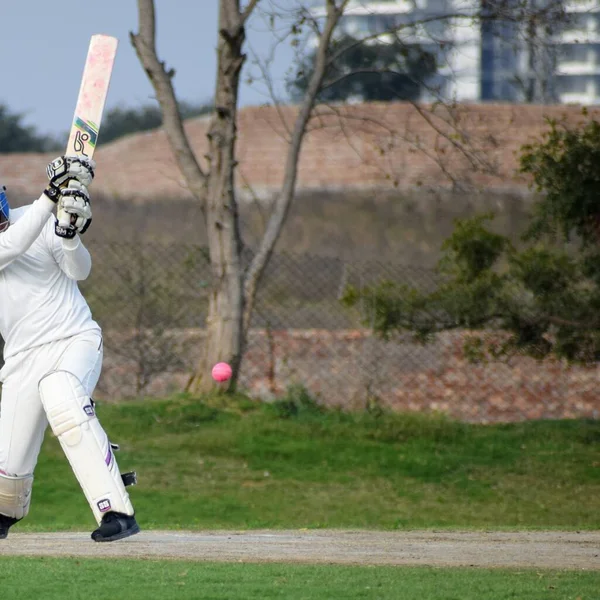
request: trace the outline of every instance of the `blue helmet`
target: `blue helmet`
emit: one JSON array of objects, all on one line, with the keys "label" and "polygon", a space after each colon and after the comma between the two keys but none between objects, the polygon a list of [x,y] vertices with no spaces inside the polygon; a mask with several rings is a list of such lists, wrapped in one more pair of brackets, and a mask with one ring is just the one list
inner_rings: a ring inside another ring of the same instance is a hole
[{"label": "blue helmet", "polygon": [[8,228],[9,224],[9,220],[10,210],[7,196],[6,195],[6,189],[3,185],[0,189],[0,232],[4,231]]}]

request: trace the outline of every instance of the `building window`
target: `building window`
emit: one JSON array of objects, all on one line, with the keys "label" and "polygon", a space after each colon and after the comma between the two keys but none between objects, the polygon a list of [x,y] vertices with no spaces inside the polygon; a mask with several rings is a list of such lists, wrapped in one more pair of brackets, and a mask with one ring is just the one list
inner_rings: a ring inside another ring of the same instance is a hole
[{"label": "building window", "polygon": [[589,77],[585,76],[558,76],[556,79],[557,90],[559,94],[587,94]]},{"label": "building window", "polygon": [[568,15],[563,31],[572,35],[580,34],[585,37],[586,34],[600,33],[600,13],[573,13]]},{"label": "building window", "polygon": [[392,32],[403,25],[407,25],[398,31],[399,35],[403,35],[410,34],[412,28],[408,24],[415,20],[414,15],[396,15],[369,14],[365,15],[348,15],[343,17],[340,21],[340,25],[343,31],[348,34],[354,36],[363,36],[388,32]]},{"label": "building window", "polygon": [[589,16],[591,15],[579,13],[571,14],[568,15],[566,23],[564,27],[564,31],[571,34],[584,33],[588,32],[588,26],[590,21]]},{"label": "building window", "polygon": [[560,62],[571,63],[576,62],[578,63],[590,61],[590,50],[594,50],[594,46],[589,44],[563,44],[560,49],[558,55]]}]

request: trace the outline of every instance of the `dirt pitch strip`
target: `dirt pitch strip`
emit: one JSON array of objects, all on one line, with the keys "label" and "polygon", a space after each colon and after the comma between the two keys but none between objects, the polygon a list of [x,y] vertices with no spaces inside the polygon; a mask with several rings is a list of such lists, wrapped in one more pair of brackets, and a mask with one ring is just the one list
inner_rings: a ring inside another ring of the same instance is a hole
[{"label": "dirt pitch strip", "polygon": [[277,562],[367,565],[418,565],[459,567],[463,566],[484,567],[573,569],[600,570],[600,532],[390,532],[323,530],[267,531],[238,531],[189,532],[185,531],[143,531],[134,537],[116,542],[99,544],[91,541],[88,533],[14,533],[0,543],[0,556],[46,556],[143,558],[230,562]]}]

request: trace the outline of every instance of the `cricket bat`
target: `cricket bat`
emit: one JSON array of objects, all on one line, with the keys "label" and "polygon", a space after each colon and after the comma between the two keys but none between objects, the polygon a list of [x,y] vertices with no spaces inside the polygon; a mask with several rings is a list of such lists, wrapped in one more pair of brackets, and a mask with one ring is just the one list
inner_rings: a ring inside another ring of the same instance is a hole
[{"label": "cricket bat", "polygon": [[[107,96],[118,44],[118,40],[110,35],[96,34],[91,37],[73,120],[66,149],[66,155],[82,155],[92,159],[96,146],[103,112]],[[70,224],[70,215],[63,213],[58,216],[60,225],[66,227]]]}]

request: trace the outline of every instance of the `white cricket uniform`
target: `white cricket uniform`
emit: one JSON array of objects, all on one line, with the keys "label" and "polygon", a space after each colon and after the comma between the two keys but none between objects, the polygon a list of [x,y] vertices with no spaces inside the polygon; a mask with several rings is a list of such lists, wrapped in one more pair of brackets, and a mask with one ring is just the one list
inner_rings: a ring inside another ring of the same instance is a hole
[{"label": "white cricket uniform", "polygon": [[[91,396],[99,378],[102,361],[102,340],[100,327],[93,319],[89,308],[76,283],[88,277],[91,269],[91,257],[77,235],[72,241],[57,237],[54,232],[54,219],[50,217],[55,204],[43,195],[31,205],[10,211],[10,227],[0,235],[0,333],[5,341],[5,364],[0,374],[3,385],[0,407],[0,474],[19,477],[33,474],[48,422],[38,386],[46,374],[63,371],[73,374],[81,384],[87,396]],[[106,465],[113,468],[114,477],[119,479],[116,463],[108,450]],[[100,437],[105,438],[104,432],[100,429]],[[108,439],[102,442],[108,447]]]}]

